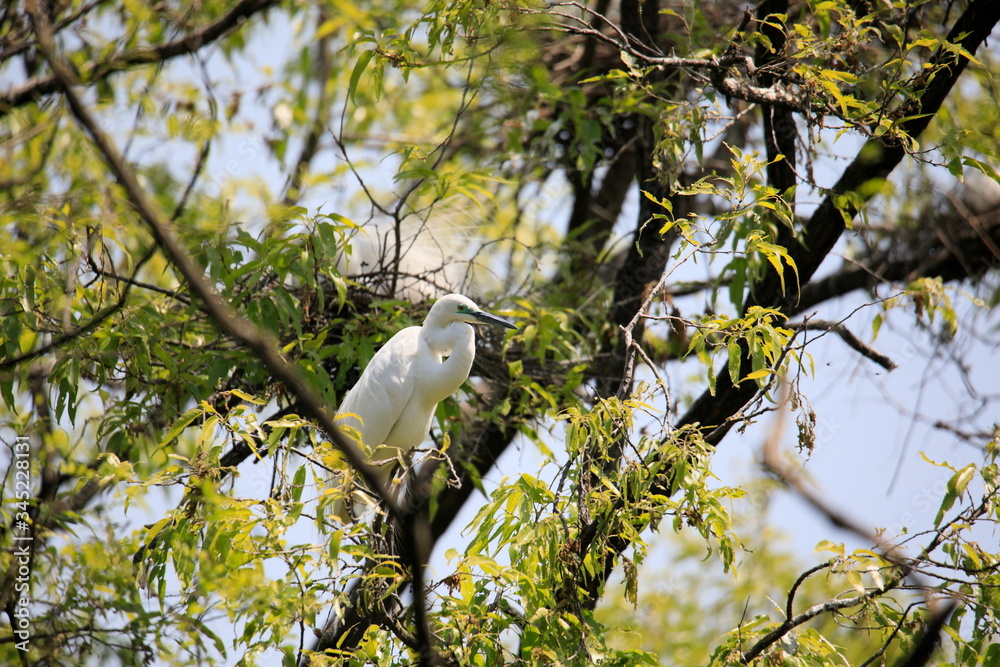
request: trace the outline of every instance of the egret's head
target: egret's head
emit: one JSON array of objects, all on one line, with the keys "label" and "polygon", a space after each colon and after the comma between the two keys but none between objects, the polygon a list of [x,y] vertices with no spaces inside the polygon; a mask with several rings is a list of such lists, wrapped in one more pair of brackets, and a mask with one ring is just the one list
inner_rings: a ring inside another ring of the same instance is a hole
[{"label": "egret's head", "polygon": [[450,294],[438,300],[431,309],[427,317],[427,322],[436,322],[444,326],[456,321],[472,324],[494,324],[517,330],[517,326],[498,316],[480,309],[471,299],[459,294]]}]

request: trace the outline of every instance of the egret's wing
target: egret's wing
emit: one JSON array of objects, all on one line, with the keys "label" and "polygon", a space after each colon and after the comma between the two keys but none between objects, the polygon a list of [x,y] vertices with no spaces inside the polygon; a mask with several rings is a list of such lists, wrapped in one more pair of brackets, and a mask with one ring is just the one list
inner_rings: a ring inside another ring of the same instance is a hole
[{"label": "egret's wing", "polygon": [[[383,444],[413,394],[416,382],[413,371],[419,340],[420,327],[409,327],[398,332],[378,351],[358,381],[345,398],[338,412],[342,417],[341,422],[357,428],[362,435],[363,442],[372,450]],[[346,416],[350,413],[356,415],[361,420]]]},{"label": "egret's wing", "polygon": [[[348,393],[338,411],[338,424],[356,428],[370,453],[374,453],[384,442],[399,419],[415,389],[414,359],[419,341],[419,327],[410,327],[397,333],[375,355],[356,384]],[[352,520],[348,505],[356,507],[355,500],[335,502],[332,512],[345,523]],[[389,482],[392,463],[380,467],[377,471],[384,484]],[[348,498],[354,498],[354,494],[348,491]]]}]

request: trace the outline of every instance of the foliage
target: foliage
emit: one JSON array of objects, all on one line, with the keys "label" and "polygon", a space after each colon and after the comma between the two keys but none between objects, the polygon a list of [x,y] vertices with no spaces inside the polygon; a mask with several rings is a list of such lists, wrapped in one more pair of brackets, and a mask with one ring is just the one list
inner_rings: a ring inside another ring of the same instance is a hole
[{"label": "foliage", "polygon": [[[817,436],[808,380],[847,355],[891,367],[873,347],[902,328],[950,358],[968,380],[970,332],[995,349],[998,249],[996,53],[983,43],[1000,16],[990,0],[928,3],[766,0],[752,11],[730,2],[549,3],[481,1],[280,3],[273,0],[139,3],[14,3],[0,15],[0,255],[0,432],[10,466],[3,479],[0,660],[12,664],[505,664],[925,664],[932,658],[921,637],[940,633],[947,665],[997,662],[999,553],[982,539],[998,522],[997,426],[982,422],[997,397],[964,383],[979,408],[933,426],[979,449],[925,464],[948,471],[933,517],[897,532],[848,520],[802,480]],[[520,324],[504,338],[481,331],[472,380],[438,408],[432,443],[411,468],[406,494],[347,525],[334,514],[348,489],[329,478],[355,475],[347,455],[303,398],[306,386],[333,409],[380,346],[397,330],[420,322],[432,297],[461,290]],[[783,549],[763,510],[779,488],[792,492],[865,544],[858,549],[833,532],[807,557]],[[222,323],[168,251],[172,238],[237,317],[298,369],[298,381],[279,381],[268,359]],[[719,448],[761,436],[766,478],[723,480],[711,465]],[[783,418],[796,412],[803,456],[781,453]],[[500,456],[519,446],[535,469],[494,471]],[[142,190],[108,170],[117,151]],[[871,324],[872,343],[850,333]],[[818,346],[835,335],[850,347]]]}]

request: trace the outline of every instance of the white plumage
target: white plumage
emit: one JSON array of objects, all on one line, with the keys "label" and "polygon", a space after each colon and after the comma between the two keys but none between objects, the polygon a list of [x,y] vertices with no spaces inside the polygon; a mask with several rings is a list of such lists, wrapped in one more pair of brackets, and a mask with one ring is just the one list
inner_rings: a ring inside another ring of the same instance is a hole
[{"label": "white plumage", "polygon": [[[398,332],[378,351],[342,403],[338,412],[338,421],[349,435],[360,435],[362,441],[372,453],[372,462],[377,463],[382,483],[388,483],[396,461],[407,459],[409,453],[423,442],[430,430],[437,404],[458,390],[468,377],[475,355],[474,324],[494,324],[516,329],[509,321],[482,310],[471,300],[459,294],[450,294],[438,300],[429,311],[422,326],[412,326]],[[346,519],[345,507],[334,510]]]}]

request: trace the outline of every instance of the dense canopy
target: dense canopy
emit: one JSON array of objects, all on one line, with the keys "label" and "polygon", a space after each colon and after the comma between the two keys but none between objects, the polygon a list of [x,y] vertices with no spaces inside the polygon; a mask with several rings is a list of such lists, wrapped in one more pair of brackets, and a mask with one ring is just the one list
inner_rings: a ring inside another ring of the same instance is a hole
[{"label": "dense canopy", "polygon": [[[1000,15],[996,0],[764,0],[760,2],[655,0],[362,2],[22,0],[0,9],[0,440],[6,467],[0,511],[0,660],[6,664],[352,664],[982,665],[1000,663],[996,353],[1000,271],[1000,62],[993,32]],[[333,474],[378,484],[364,449],[338,431],[337,406],[381,345],[449,292],[461,292],[520,327],[481,329],[471,379],[442,404],[402,497],[384,496],[377,516],[344,524],[332,513],[350,486],[329,483]],[[918,466],[941,468],[945,481],[904,525],[880,525],[849,506],[860,488],[821,488],[811,455],[852,451],[857,403],[873,413],[872,434],[904,415],[903,448],[873,434],[866,459],[839,463],[888,491]],[[801,499],[825,539],[803,554],[783,547],[767,509],[771,498]],[[756,462],[741,479],[726,476],[712,463],[741,444]],[[825,401],[818,383],[832,378],[856,408]],[[877,393],[886,373],[912,373],[912,387]],[[935,437],[945,460],[906,445]]]}]

